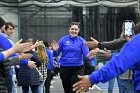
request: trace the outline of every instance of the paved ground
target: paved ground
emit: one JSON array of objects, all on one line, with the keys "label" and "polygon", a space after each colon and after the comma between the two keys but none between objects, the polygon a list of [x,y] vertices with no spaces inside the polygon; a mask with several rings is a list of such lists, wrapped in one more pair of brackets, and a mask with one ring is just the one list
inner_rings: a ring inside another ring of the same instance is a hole
[{"label": "paved ground", "polygon": [[[108,82],[106,83],[100,83],[97,85],[95,85],[99,88],[97,90],[97,88],[93,90],[88,91],[90,92],[84,92],[87,93],[108,93]],[[51,86],[54,86],[54,88],[51,88],[51,93],[64,93],[61,82],[60,78],[55,79],[55,82],[51,84],[53,85]],[[115,81],[114,89],[113,93],[119,93],[118,88],[117,81]],[[18,87],[18,92],[16,93],[23,93],[21,91],[21,87]],[[104,64],[99,64],[99,69],[102,65]]]},{"label": "paved ground", "polygon": [[[60,78],[57,79],[56,78],[54,83],[52,83],[52,86],[54,86],[54,88],[51,88],[51,93],[64,93],[61,82]],[[88,92],[84,92],[87,93],[109,93],[107,91],[108,83],[103,83],[105,84],[100,83],[96,86],[98,87],[102,90],[95,89]],[[116,82],[115,83],[114,88],[114,92],[112,93],[119,93],[118,90],[118,86]],[[20,86],[19,88],[18,86],[18,92],[16,93],[22,93],[21,90]]]},{"label": "paved ground", "polygon": [[[57,81],[52,84],[54,87],[55,88],[51,88],[51,93],[64,93],[62,86],[61,81],[62,80],[58,79],[54,81]],[[108,82],[106,83],[102,84],[104,83],[100,83],[96,86],[98,87],[102,90],[94,89],[96,90],[92,90],[88,92],[85,93],[108,93],[107,90],[108,86]],[[118,86],[116,81],[115,80],[114,91],[113,93],[119,93],[118,90]]]}]

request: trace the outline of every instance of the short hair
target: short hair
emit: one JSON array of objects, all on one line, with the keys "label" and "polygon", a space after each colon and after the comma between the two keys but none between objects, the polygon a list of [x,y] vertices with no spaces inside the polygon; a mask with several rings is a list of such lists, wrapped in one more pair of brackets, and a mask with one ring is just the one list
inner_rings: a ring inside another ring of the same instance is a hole
[{"label": "short hair", "polygon": [[1,16],[0,19],[0,29],[5,25],[5,21]]},{"label": "short hair", "polygon": [[49,42],[46,40],[43,41],[43,42],[45,46],[45,47],[49,47]]},{"label": "short hair", "polygon": [[12,22],[6,22],[5,25],[5,29],[6,31],[9,27],[9,26],[13,27],[14,30],[15,26]]},{"label": "short hair", "polygon": [[70,26],[71,27],[73,25],[77,25],[80,29],[80,22],[72,22]]}]

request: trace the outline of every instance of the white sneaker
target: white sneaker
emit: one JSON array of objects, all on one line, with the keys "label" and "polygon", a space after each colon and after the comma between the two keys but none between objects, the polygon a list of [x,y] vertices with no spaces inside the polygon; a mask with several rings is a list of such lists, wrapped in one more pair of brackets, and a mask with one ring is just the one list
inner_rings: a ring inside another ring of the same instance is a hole
[{"label": "white sneaker", "polygon": [[54,79],[58,79],[60,77],[55,76]]},{"label": "white sneaker", "polygon": [[51,85],[50,88],[54,88],[55,87]]},{"label": "white sneaker", "polygon": [[51,82],[51,84],[55,82],[53,79]]}]

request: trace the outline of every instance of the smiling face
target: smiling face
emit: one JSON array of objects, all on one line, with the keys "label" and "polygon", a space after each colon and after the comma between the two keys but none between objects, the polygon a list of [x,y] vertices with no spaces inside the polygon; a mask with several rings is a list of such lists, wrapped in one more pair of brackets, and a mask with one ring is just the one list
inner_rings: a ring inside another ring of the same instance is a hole
[{"label": "smiling face", "polygon": [[6,34],[10,37],[13,35],[14,29],[13,27],[9,25],[7,29],[5,29],[5,34]]},{"label": "smiling face", "polygon": [[5,26],[5,30],[4,33],[10,37],[13,35],[15,26],[12,22],[6,22]]},{"label": "smiling face", "polygon": [[69,32],[71,36],[71,37],[75,38],[74,37],[78,36],[79,30],[80,32],[79,26],[74,24],[73,26],[72,24],[69,30]]}]

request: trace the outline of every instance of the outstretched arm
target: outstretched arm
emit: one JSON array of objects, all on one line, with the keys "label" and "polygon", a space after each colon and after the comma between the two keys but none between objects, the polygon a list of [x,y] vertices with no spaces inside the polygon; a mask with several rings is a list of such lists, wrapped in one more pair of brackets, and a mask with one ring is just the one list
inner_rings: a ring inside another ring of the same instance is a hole
[{"label": "outstretched arm", "polygon": [[11,48],[7,50],[0,53],[0,62],[1,62],[5,59],[7,58],[14,53],[15,53],[15,49],[13,48]]},{"label": "outstretched arm", "polygon": [[[140,34],[139,34],[137,35],[129,42],[124,45],[124,46],[117,55],[113,56],[113,58],[109,61],[108,61],[106,65],[105,65],[100,69],[98,71],[94,72],[91,74],[90,75],[81,77],[81,80],[75,84],[74,83],[74,87],[73,85],[75,92],[77,89],[78,93],[81,88],[86,90],[87,89],[92,85],[93,85],[100,82],[106,82],[115,77],[124,72],[128,69],[132,67],[138,63],[140,62],[140,43],[137,42],[140,42]],[[86,80],[86,82],[83,81]]]},{"label": "outstretched arm", "polygon": [[109,50],[114,50],[119,49],[128,41],[124,38],[117,38],[119,39],[115,39],[112,41],[108,41],[98,42],[97,40],[93,39],[91,40],[93,41],[87,41],[85,44],[86,46],[93,49],[96,48],[104,49],[105,48]]}]

